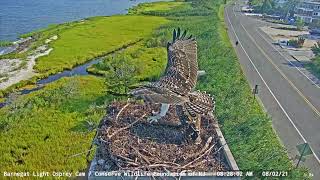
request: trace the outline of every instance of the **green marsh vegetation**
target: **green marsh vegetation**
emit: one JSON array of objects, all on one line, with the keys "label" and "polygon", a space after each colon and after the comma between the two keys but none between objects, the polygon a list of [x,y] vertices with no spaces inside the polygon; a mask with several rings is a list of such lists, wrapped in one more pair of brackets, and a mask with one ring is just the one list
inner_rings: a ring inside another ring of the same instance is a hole
[{"label": "green marsh vegetation", "polygon": [[13,42],[7,41],[0,41],[0,47],[4,47],[8,46],[13,45]]},{"label": "green marsh vegetation", "polygon": [[[292,170],[291,179],[302,179],[306,169],[294,169],[292,164],[287,155],[285,148],[281,145],[279,140],[272,128],[271,120],[265,113],[260,106],[252,97],[250,88],[242,72],[235,53],[229,41],[223,18],[223,0],[191,0],[182,7],[170,9],[166,11],[158,11],[158,3],[149,4],[148,8],[153,10],[146,14],[158,16],[149,17],[143,13],[143,6],[138,6],[136,11],[143,14],[142,18],[152,18],[159,19],[158,26],[153,26],[146,34],[142,33],[139,37],[144,39],[131,47],[123,50],[112,56],[107,57],[103,62],[89,68],[91,72],[104,75],[110,79],[109,89],[116,86],[111,82],[113,74],[109,71],[115,66],[117,59],[126,68],[125,63],[138,68],[128,72],[133,74],[135,81],[122,84],[124,86],[130,86],[139,81],[148,81],[158,77],[165,68],[166,53],[163,43],[171,39],[172,29],[179,27],[186,30],[197,38],[199,66],[201,70],[205,70],[207,74],[199,80],[198,89],[204,90],[216,96],[217,104],[216,114],[225,137],[232,151],[241,170],[257,171],[262,170]],[[105,112],[102,107],[114,98],[124,98],[110,95],[106,86],[105,77],[97,77],[91,76],[65,78],[50,84],[43,89],[21,97],[13,98],[11,105],[0,110],[0,151],[3,155],[0,159],[1,166],[7,170],[36,170],[40,169],[51,170],[81,170],[86,169],[85,154],[69,157],[75,154],[84,152],[89,148],[93,134],[90,130],[101,119]],[[58,40],[52,43],[53,46],[63,46],[62,35],[59,44]],[[57,62],[53,67],[58,69],[66,64]],[[64,33],[77,31],[81,25],[75,25],[75,30],[69,29]],[[132,19],[127,15],[128,21],[141,21],[137,16]],[[89,38],[100,33],[82,35],[83,38]],[[48,31],[55,33],[58,26]],[[51,57],[64,57],[58,53]],[[129,35],[134,42],[136,35]],[[85,45],[82,50],[87,52]],[[85,26],[90,29],[89,23]],[[75,39],[74,43],[81,41]],[[152,57],[158,58],[153,61]],[[43,63],[48,60],[42,59]],[[115,30],[119,33],[123,31]],[[121,18],[117,16],[113,18]]]},{"label": "green marsh vegetation", "polygon": [[[145,72],[143,72],[143,69],[148,68],[153,69],[147,65],[138,65],[139,63],[135,64],[132,60],[123,55],[117,55],[111,59],[107,59],[105,60],[110,60],[102,66],[106,67],[104,74],[106,87],[108,91],[108,93],[115,95],[122,96],[127,96],[127,94],[130,90],[132,88],[138,86],[140,81],[141,81],[141,77],[145,76]],[[159,73],[161,71],[155,71],[160,67],[156,67],[152,70]],[[154,77],[152,74],[155,74],[151,72],[149,78]]]},{"label": "green marsh vegetation", "polygon": [[1,169],[8,171],[39,171],[39,169],[50,171],[56,170],[77,171],[86,169],[86,162],[85,158],[73,157],[71,156],[87,150],[91,142],[93,134],[85,127],[86,122],[98,123],[105,112],[104,108],[100,108],[108,98],[105,93],[104,80],[91,76],[86,77],[81,77],[65,78],[49,85],[42,90],[30,94],[25,96],[14,96],[10,97],[11,104],[1,109],[0,110],[0,151],[2,155],[0,157]]},{"label": "green marsh vegetation", "polygon": [[83,63],[91,59],[122,48],[124,46],[138,41],[151,33],[154,28],[169,21],[164,18],[158,17],[136,16],[113,16],[112,18],[108,17],[101,17],[93,18],[71,28],[65,29],[58,33],[59,38],[50,45],[54,50],[47,56],[41,57],[37,60],[36,69],[39,72],[44,72],[51,71],[56,72],[65,69],[69,69],[75,66]]},{"label": "green marsh vegetation", "polygon": [[136,67],[136,72],[137,80],[142,81],[146,80],[150,80],[158,78],[161,74],[162,70],[165,68],[166,64],[167,57],[166,52],[166,45],[167,41],[162,40],[162,42],[155,38],[150,36],[145,38],[145,40],[125,49],[114,54],[109,55],[102,60],[102,61],[97,64],[93,65],[88,68],[88,71],[94,74],[103,75],[107,75],[112,68],[113,64],[120,60],[124,60]]},{"label": "green marsh vegetation", "polygon": [[157,14],[162,12],[163,13],[167,13],[173,10],[177,12],[177,10],[181,11],[182,10],[191,10],[191,4],[187,4],[186,2],[173,1],[171,2],[157,2],[157,5],[154,5],[154,3],[144,3],[140,4],[137,6],[130,9],[129,10],[128,14]]}]

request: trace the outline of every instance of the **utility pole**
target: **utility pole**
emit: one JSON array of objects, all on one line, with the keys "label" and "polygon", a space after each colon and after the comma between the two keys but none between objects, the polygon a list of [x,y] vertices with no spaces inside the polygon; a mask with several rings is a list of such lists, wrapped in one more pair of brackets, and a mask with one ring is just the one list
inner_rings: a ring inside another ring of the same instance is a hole
[{"label": "utility pole", "polygon": [[308,143],[306,142],[302,144],[300,144],[296,146],[300,155],[299,157],[297,154],[296,159],[298,159],[298,161],[296,165],[296,168],[298,168],[301,161],[305,161],[305,156],[313,154],[312,153],[312,151]]},{"label": "utility pole", "polygon": [[304,153],[307,146],[307,142],[304,146],[301,154],[296,166],[297,169],[302,158]]},{"label": "utility pole", "polygon": [[252,91],[254,98],[255,100],[255,95],[258,94],[258,85],[255,85],[255,87]]}]

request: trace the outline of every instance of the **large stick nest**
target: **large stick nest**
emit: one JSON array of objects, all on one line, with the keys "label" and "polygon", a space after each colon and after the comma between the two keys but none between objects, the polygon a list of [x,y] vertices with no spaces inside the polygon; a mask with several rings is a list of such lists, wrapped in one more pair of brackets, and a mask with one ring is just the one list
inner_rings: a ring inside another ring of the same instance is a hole
[{"label": "large stick nest", "polygon": [[174,107],[170,107],[169,111],[165,117],[155,124],[151,124],[146,120],[148,116],[151,116],[153,111],[159,111],[160,105],[146,105],[137,103],[113,102],[107,109],[107,114],[102,121],[98,130],[96,140],[98,147],[96,157],[98,163],[95,170],[102,171],[136,170],[154,172],[180,172],[184,171],[203,172],[208,172],[223,171],[228,169],[225,163],[222,153],[222,146],[219,145],[215,130],[215,121],[213,117],[207,116],[202,116],[201,131],[202,144],[197,144],[191,139],[188,125],[182,126],[179,119],[176,114]]}]

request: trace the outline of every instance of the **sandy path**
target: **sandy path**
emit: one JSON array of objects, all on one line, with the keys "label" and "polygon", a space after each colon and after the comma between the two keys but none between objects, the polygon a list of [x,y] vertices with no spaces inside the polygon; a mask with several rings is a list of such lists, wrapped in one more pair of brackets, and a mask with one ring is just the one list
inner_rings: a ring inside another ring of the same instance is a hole
[{"label": "sandy path", "polygon": [[[36,49],[34,54],[27,57],[27,64],[25,68],[15,71],[11,72],[9,76],[7,81],[3,82],[0,83],[0,89],[4,89],[23,80],[26,80],[31,78],[36,74],[33,69],[34,64],[35,66],[36,60],[37,58],[43,56],[48,55],[52,50],[52,48],[45,50],[46,48],[46,46],[41,46]],[[40,51],[43,51],[44,49],[45,51],[41,53]]]},{"label": "sandy path", "polygon": [[[57,35],[54,36],[46,40],[46,44],[39,47],[35,50],[34,50],[32,54],[27,57],[27,63],[25,67],[24,68],[11,71],[10,69],[14,68],[12,67],[6,67],[2,69],[4,73],[6,70],[3,69],[8,68],[7,72],[6,73],[8,77],[6,78],[7,80],[3,82],[0,81],[0,90],[5,89],[12,85],[17,83],[23,80],[27,80],[31,78],[36,74],[34,71],[33,67],[34,67],[36,63],[36,59],[42,56],[50,55],[48,54],[54,49],[50,48],[48,50],[48,46],[47,44],[53,41],[58,39]],[[0,60],[0,64],[1,66],[1,61],[3,61],[2,64],[5,64],[10,66],[11,61],[13,61],[13,59],[9,60]],[[22,61],[18,59],[14,59],[14,61],[21,61],[17,63],[19,63],[23,62]],[[1,67],[0,69],[0,74],[1,72]]]}]

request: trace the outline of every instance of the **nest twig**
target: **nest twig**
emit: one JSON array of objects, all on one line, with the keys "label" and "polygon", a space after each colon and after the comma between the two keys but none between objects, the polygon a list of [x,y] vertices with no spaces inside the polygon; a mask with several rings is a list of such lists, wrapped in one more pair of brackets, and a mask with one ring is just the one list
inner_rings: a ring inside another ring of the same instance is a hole
[{"label": "nest twig", "polygon": [[[139,121],[141,119],[138,119],[136,120],[132,123],[128,125],[125,127],[119,129],[111,135],[107,137],[109,138],[107,139],[111,139],[112,137],[120,132],[129,128]],[[141,117],[142,119],[145,115],[145,114]]]},{"label": "nest twig", "polygon": [[[97,136],[101,144],[98,148],[96,158],[105,160],[103,165],[98,165],[97,170],[111,171],[124,170],[135,170],[155,172],[164,172],[168,171],[172,172],[191,171],[199,171],[204,172],[221,171],[226,170],[227,167],[224,162],[224,159],[220,159],[220,149],[223,147],[219,145],[215,130],[214,119],[212,116],[203,116],[201,135],[202,143],[198,146],[187,134],[187,127],[178,125],[180,120],[177,116],[174,108],[170,108],[168,113],[165,117],[161,119],[162,122],[158,124],[150,124],[144,117],[152,114],[152,110],[157,110],[160,105],[153,105],[149,106],[132,103],[125,103],[114,102],[109,108],[107,116],[101,128],[99,128]],[[111,112],[118,112],[117,115]]]},{"label": "nest twig", "polygon": [[118,121],[120,115],[121,115],[125,108],[129,106],[130,104],[129,100],[126,105],[123,106],[117,115],[115,119],[115,121]]}]

